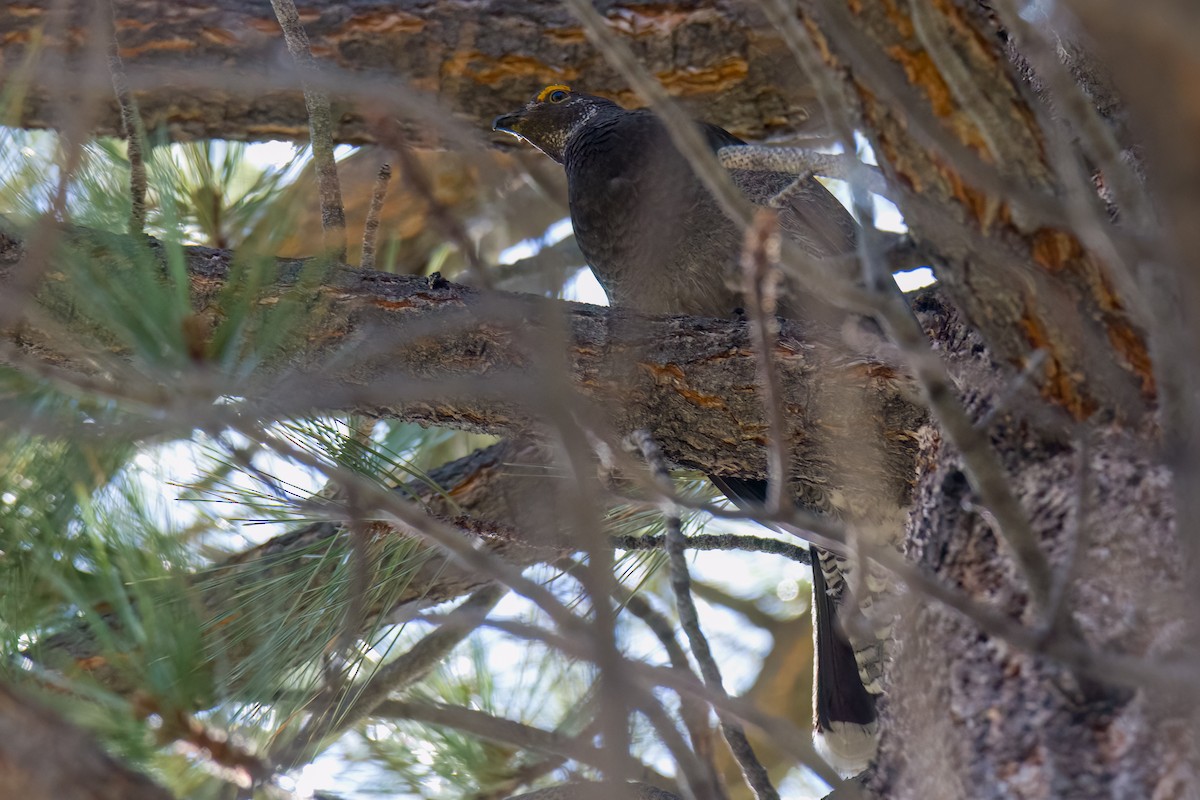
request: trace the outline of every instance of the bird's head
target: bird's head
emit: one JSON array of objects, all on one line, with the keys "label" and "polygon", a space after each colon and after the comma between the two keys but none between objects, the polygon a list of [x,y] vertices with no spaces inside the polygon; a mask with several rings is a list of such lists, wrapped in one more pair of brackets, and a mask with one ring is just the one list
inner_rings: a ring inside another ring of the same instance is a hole
[{"label": "bird's head", "polygon": [[610,110],[620,110],[619,106],[607,99],[573,91],[566,85],[549,85],[523,108],[517,111],[497,117],[493,122],[493,130],[509,133],[532,144],[557,162],[562,163],[565,149],[572,136],[599,113]]}]

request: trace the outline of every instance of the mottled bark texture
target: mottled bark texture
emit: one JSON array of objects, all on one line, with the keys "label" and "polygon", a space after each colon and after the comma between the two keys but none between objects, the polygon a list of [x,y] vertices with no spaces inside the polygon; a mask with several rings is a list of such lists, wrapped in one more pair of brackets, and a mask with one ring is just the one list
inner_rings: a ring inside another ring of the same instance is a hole
[{"label": "mottled bark texture", "polygon": [[[446,2],[346,0],[301,6],[301,16],[316,56],[331,76],[350,89],[356,75],[373,74],[379,79],[376,102],[343,91],[334,107],[335,140],[351,143],[375,141],[367,116],[386,98],[387,81],[425,93],[481,132],[495,115],[518,106],[549,82],[573,83],[627,103],[637,101],[625,82],[588,43],[578,23],[561,3],[548,0],[534,2],[450,0]],[[115,0],[119,51],[138,93],[139,106],[149,131],[165,126],[173,136],[255,139],[307,138],[308,123],[297,77],[292,72],[269,0],[204,0],[182,4],[165,0]],[[651,3],[603,3],[611,25],[629,39],[648,68],[699,115],[717,120],[736,133],[758,139],[772,133],[792,133],[817,112],[809,86],[791,67],[778,33],[766,25],[753,5],[741,3]],[[80,90],[78,78],[65,74],[87,43],[87,3],[34,0],[0,7],[0,53],[7,72],[18,68],[32,52],[42,62],[32,69],[20,125],[26,127],[55,126],[61,115],[63,94]],[[161,85],[151,89],[146,79],[157,71],[208,67],[215,71],[187,92]],[[116,104],[107,104],[96,131],[120,134]],[[417,123],[409,133],[427,141],[432,131]],[[262,82],[274,82],[274,91],[265,91]]]},{"label": "mottled bark texture", "polygon": [[1010,60],[999,32],[980,6],[921,0],[908,4],[830,0],[804,2],[806,24],[852,113],[851,123],[868,135],[914,237],[938,253],[938,277],[1000,360],[1023,367],[1038,349],[1047,356],[1039,377],[1044,397],[1081,420],[1100,410],[1135,417],[1155,395],[1145,336],[1116,290],[1110,268],[1084,245],[1066,212],[1068,193],[1081,187],[1065,185],[1052,161],[1041,109]]},{"label": "mottled bark texture", "polygon": [[[917,595],[897,630],[898,649],[882,711],[883,737],[872,788],[884,798],[1066,798],[1193,797],[1197,784],[1196,753],[1190,704],[1151,682],[1136,689],[1107,683],[1098,700],[1083,696],[1076,676],[1055,661],[981,632],[978,625],[955,611]],[[1170,475],[1147,432],[1108,424],[1071,428],[1039,421],[1014,409],[1030,409],[1032,397],[996,409],[988,432],[1061,579],[1069,581],[1063,601],[1096,653],[1140,657],[1155,665],[1176,656],[1184,634],[1186,569],[1175,533]],[[930,435],[919,457],[920,475],[905,552],[913,563],[992,608],[1037,630],[1046,621],[1031,611],[1024,583],[962,471],[961,459],[941,437]],[[977,419],[989,415],[1006,389],[975,335],[951,315],[939,338],[960,361],[960,374],[974,373],[964,395]]]}]

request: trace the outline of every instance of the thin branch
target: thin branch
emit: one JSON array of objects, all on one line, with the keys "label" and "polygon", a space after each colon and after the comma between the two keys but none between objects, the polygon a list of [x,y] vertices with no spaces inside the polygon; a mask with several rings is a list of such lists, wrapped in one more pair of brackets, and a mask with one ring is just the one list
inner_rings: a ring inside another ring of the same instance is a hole
[{"label": "thin branch", "polygon": [[[807,548],[782,540],[756,536],[726,533],[724,534],[697,534],[686,537],[685,544],[686,549],[707,551],[718,550],[727,551],[736,550],[767,553],[782,556],[805,565],[811,565],[811,555]],[[611,536],[610,540],[614,547],[625,550],[656,550],[666,547],[666,537],[660,533],[653,535],[631,535]],[[744,514],[739,513],[739,518],[744,518]]]},{"label": "thin branch", "polygon": [[1006,471],[985,432],[973,424],[963,407],[943,362],[931,351],[928,340],[897,290],[892,295],[880,298],[878,305],[879,315],[890,337],[901,349],[922,388],[927,401],[942,430],[961,454],[967,474],[986,507],[992,512],[998,524],[998,532],[1009,546],[1026,579],[1034,606],[1045,609],[1053,581],[1049,563],[1022,507],[1017,499]]},{"label": "thin branch", "polygon": [[[587,737],[574,737],[494,716],[478,710],[444,704],[407,700],[388,699],[381,702],[373,711],[372,716],[408,720],[436,726],[451,728],[502,744],[549,754],[599,768],[607,768],[611,761],[602,749],[592,744]],[[644,770],[636,761],[628,760],[624,777],[631,778],[641,777]]]},{"label": "thin branch", "polygon": [[108,62],[114,90],[119,105],[121,124],[127,141],[127,155],[130,165],[130,183],[131,211],[129,223],[129,233],[136,236],[144,232],[146,213],[147,175],[143,155],[144,131],[136,100],[129,88],[121,58],[115,22],[116,9],[113,3],[109,0],[110,19],[112,23],[109,33],[111,38]]},{"label": "thin branch", "polygon": [[[994,194],[1008,199],[1032,220],[1040,220],[1050,226],[1064,221],[1060,199],[1020,178],[1005,174],[951,134],[932,113],[925,97],[906,82],[897,65],[885,59],[867,36],[858,29],[849,11],[835,3],[822,2],[821,7],[828,16],[828,23],[823,29],[824,33],[844,47],[857,72],[872,81],[872,90],[883,92],[900,108],[904,108],[908,125],[923,142],[937,150],[975,185]],[[815,80],[822,101],[837,112],[831,118],[839,125],[839,135],[848,153],[854,149],[850,123],[840,109],[844,106],[843,95],[835,85],[831,71],[825,67],[809,35],[796,20],[794,7],[785,0],[763,0],[762,6],[773,23],[779,27],[793,54],[804,53],[797,60],[810,80]]]},{"label": "thin branch", "polygon": [[506,588],[493,584],[477,591],[454,612],[445,616],[439,629],[427,635],[401,656],[379,668],[364,686],[341,694],[337,699],[313,710],[309,719],[300,732],[272,757],[281,770],[289,770],[310,760],[325,739],[350,729],[368,716],[392,694],[422,679],[460,643],[485,620],[487,614],[507,592]]},{"label": "thin branch", "polygon": [[1050,93],[1056,111],[1070,126],[1091,159],[1100,169],[1106,183],[1111,186],[1113,199],[1134,230],[1147,231],[1153,224],[1147,194],[1144,186],[1133,169],[1121,156],[1121,148],[1113,132],[1058,56],[1059,40],[1051,41],[1051,26],[1034,26],[1022,16],[1015,0],[1000,0],[990,6],[998,15],[1008,33],[1015,37],[1015,45],[1034,68]]},{"label": "thin branch", "polygon": [[[690,580],[685,553],[685,542],[677,510],[666,509],[666,538],[671,580],[681,624],[687,636],[692,652],[698,663],[706,685],[714,694],[725,695],[721,673],[700,626],[697,610],[690,591]],[[745,780],[759,800],[778,800],[779,796],[766,770],[756,756],[741,725],[721,716],[721,730],[734,757],[740,765]],[[636,436],[640,449],[658,480],[669,483],[670,475],[661,452],[648,434],[641,432]]]},{"label": "thin branch", "polygon": [[320,72],[312,53],[308,37],[293,0],[271,0],[272,7],[281,26],[288,49],[301,76],[320,197],[323,230],[325,239],[325,251],[340,261],[345,259],[346,247],[345,215],[334,155],[332,115],[328,95],[314,87],[309,77]]},{"label": "thin branch", "polygon": [[1001,414],[1005,413],[1022,392],[1033,385],[1034,377],[1041,374],[1048,357],[1047,352],[1043,349],[1038,349],[1031,353],[1028,362],[1019,374],[1014,377],[1005,387],[1002,393],[992,400],[991,406],[975,425],[982,430],[987,431]]},{"label": "thin branch", "polygon": [[644,783],[624,783],[612,781],[602,782],[576,782],[556,785],[507,798],[507,800],[682,800],[679,796]]},{"label": "thin branch", "polygon": [[[707,706],[687,694],[679,693],[680,715],[691,741],[692,749],[703,768],[703,774],[711,791],[718,796],[724,798],[725,794],[714,759],[713,733],[710,726]],[[659,640],[667,654],[673,668],[689,675],[694,674],[686,654],[676,637],[673,624],[642,595],[630,592],[623,599],[625,608],[640,619]]]},{"label": "thin branch", "polygon": [[774,171],[797,175],[797,182],[802,182],[813,176],[818,176],[845,181],[862,180],[867,191],[887,197],[891,194],[886,178],[878,168],[864,163],[855,155],[833,154],[797,147],[775,147],[749,144],[723,147],[718,152],[719,163],[727,170]]},{"label": "thin branch", "polygon": [[381,211],[383,206],[392,172],[390,164],[385,163],[380,168],[375,181],[372,195],[364,226],[360,267],[364,270],[375,270],[376,250]]},{"label": "thin branch", "polygon": [[1089,514],[1093,484],[1090,435],[1086,430],[1081,432],[1077,446],[1076,461],[1076,479],[1074,513],[1074,523],[1071,527],[1062,559],[1063,566],[1051,592],[1049,604],[1044,615],[1045,636],[1050,637],[1070,630],[1070,619],[1071,615],[1070,594],[1081,568],[1081,554],[1088,551],[1090,540]]},{"label": "thin branch", "polygon": [[447,205],[438,198],[425,170],[404,142],[400,140],[395,129],[379,125],[379,138],[382,144],[390,148],[400,161],[404,180],[408,182],[428,206],[433,222],[444,236],[456,245],[466,261],[474,283],[482,288],[491,288],[491,277],[463,223]]},{"label": "thin branch", "polygon": [[931,7],[930,0],[909,0],[908,6],[916,37],[929,55],[953,96],[954,100],[973,123],[989,152],[990,160],[1003,172],[1006,166],[1015,163],[1010,151],[1013,143],[1007,144],[997,139],[996,132],[1005,130],[996,110],[987,99],[987,93],[978,85],[977,78],[954,50],[952,43],[953,38],[941,13]]},{"label": "thin branch", "polygon": [[589,39],[604,56],[606,60],[641,95],[647,100],[662,120],[673,144],[688,161],[698,177],[715,198],[729,218],[746,227],[750,221],[750,204],[733,183],[695,124],[669,95],[659,82],[640,63],[627,43],[612,33],[605,21],[589,0],[565,0],[565,4],[579,21]]},{"label": "thin branch", "polygon": [[[712,705],[719,715],[734,719],[759,729],[769,736],[778,748],[794,754],[799,762],[805,764],[831,785],[839,785],[843,780],[814,749],[810,732],[802,731],[790,722],[761,711],[745,699],[712,690],[695,676],[681,674],[673,668],[652,666],[642,662],[625,659],[622,668],[633,678],[632,685],[642,692],[649,688],[666,687],[678,692],[686,692]],[[489,620],[488,626],[513,636],[545,643],[575,657],[591,661],[594,657],[586,644],[582,646],[572,639],[534,625],[508,620]]]},{"label": "thin branch", "polygon": [[778,323],[775,316],[780,275],[778,267],[780,240],[776,213],[768,208],[756,211],[752,225],[747,229],[741,258],[744,277],[743,301],[750,320],[751,337],[756,355],[758,380],[768,424],[768,470],[767,507],[776,510],[782,508],[785,496],[790,499],[794,494],[788,490],[789,462],[787,428],[784,416],[784,397],[774,358],[774,352],[778,337]]},{"label": "thin branch", "polygon": [[270,779],[272,771],[266,761],[232,740],[226,731],[219,730],[205,724],[192,715],[177,710],[172,713],[163,713],[163,724],[156,737],[163,743],[174,742],[209,759],[226,782],[245,790],[253,785]]}]

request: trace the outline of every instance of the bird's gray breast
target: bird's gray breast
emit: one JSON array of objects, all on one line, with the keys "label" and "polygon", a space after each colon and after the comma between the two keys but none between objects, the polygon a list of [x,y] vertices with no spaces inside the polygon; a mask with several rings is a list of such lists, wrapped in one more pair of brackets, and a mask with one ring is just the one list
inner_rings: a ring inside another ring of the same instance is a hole
[{"label": "bird's gray breast", "polygon": [[570,208],[577,242],[613,304],[655,313],[679,313],[722,316],[740,304],[728,285],[729,269],[740,248],[740,232],[726,217],[675,148],[656,119],[642,112],[625,112],[595,121],[568,143],[563,162],[568,176]]}]

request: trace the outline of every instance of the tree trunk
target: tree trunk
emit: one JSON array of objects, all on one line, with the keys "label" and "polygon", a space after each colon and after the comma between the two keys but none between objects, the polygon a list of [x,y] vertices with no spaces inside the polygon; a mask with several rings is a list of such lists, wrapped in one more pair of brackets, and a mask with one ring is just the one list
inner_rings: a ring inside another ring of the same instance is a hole
[{"label": "tree trunk", "polygon": [[[1019,641],[982,633],[978,621],[913,591],[904,597],[890,687],[882,710],[883,736],[872,788],[885,798],[1003,798],[1195,797],[1198,785],[1190,680],[1181,703],[1178,682],[1155,670],[1176,658],[1186,628],[1185,567],[1175,530],[1170,474],[1163,466],[1151,432],[1105,423],[1050,427],[1015,409],[1030,407],[1024,400],[999,408],[987,430],[1055,568],[1062,608],[1081,628],[1087,648],[1065,659],[1044,652],[1061,643],[1051,631],[1048,641]],[[920,476],[906,544],[906,557],[970,599],[1037,632],[1049,629],[1044,613],[1031,608],[1027,585],[963,471],[962,457],[938,435],[931,434],[918,457]],[[996,408],[1006,383],[995,374],[970,385],[966,396],[977,419]]]}]

